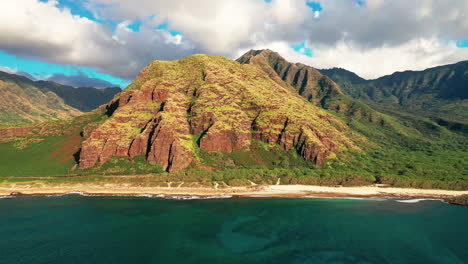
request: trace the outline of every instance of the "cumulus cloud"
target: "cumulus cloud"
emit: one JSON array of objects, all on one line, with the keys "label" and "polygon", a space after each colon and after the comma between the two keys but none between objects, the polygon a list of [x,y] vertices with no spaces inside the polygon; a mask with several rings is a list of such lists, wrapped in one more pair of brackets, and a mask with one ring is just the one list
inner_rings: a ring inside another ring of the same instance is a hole
[{"label": "cumulus cloud", "polygon": [[252,32],[252,28],[262,24],[263,20],[257,16],[250,15],[249,10],[259,14],[263,13],[261,1],[240,0],[236,1],[210,0],[200,2],[198,1],[161,1],[141,0],[136,6],[134,1],[128,1],[100,0],[96,2],[112,8],[101,9],[102,13],[118,20],[128,20],[137,18],[142,19],[154,15],[153,23],[156,24],[165,21],[169,21],[171,27],[175,28],[195,41],[206,50],[217,53],[222,53],[232,49],[236,49],[243,41],[248,41]]},{"label": "cumulus cloud", "polygon": [[53,81],[61,84],[76,87],[92,87],[99,88],[114,87],[118,86],[107,81],[101,79],[89,77],[87,74],[80,72],[79,71],[77,75],[54,74],[48,76],[44,79],[48,81]]},{"label": "cumulus cloud", "polygon": [[446,0],[414,0],[410,1],[402,0],[366,0],[362,6],[353,1],[321,1],[323,9],[319,20],[315,23],[307,23],[303,26],[308,33],[308,40],[315,44],[333,45],[344,40],[364,48],[399,45],[415,39],[427,39],[436,38],[442,40],[448,40],[468,37],[468,17],[464,14],[468,7],[468,1]]},{"label": "cumulus cloud", "polygon": [[[142,18],[154,15],[157,19],[169,21],[170,25],[183,32],[203,51],[235,58],[241,53],[251,48],[265,48],[278,46],[277,51],[292,59],[322,68],[335,67],[343,67],[356,72],[366,78],[373,78],[396,71],[410,69],[417,70],[438,65],[468,59],[466,49],[460,49],[453,45],[453,40],[468,37],[468,17],[463,15],[462,10],[468,10],[468,2],[453,0],[392,0],[342,1],[312,1],[321,6],[320,12],[306,7],[306,0],[273,0],[269,3],[252,0],[208,0],[192,1],[174,0],[170,1],[154,0],[141,0],[137,6],[130,0],[93,0],[93,2],[112,6],[107,15],[123,19]],[[315,57],[311,58],[294,53],[289,46],[303,41],[307,42]]]},{"label": "cumulus cloud", "polygon": [[32,80],[37,80],[37,78],[28,73],[23,71],[19,71],[18,69],[14,68],[12,68],[4,66],[0,66],[0,71],[5,72],[10,74],[14,74],[23,76],[28,78]]},{"label": "cumulus cloud", "polygon": [[[467,49],[456,48],[454,41],[468,37],[468,17],[464,14],[468,7],[468,1],[448,0],[354,0],[343,1],[321,0],[200,0],[196,1],[176,0],[87,0],[84,4],[103,21],[114,21],[118,26],[112,26],[71,14],[70,10],[57,7],[57,0],[42,2],[38,0],[0,1],[1,14],[0,19],[0,49],[16,55],[58,63],[88,66],[125,79],[131,79],[149,62],[156,59],[173,60],[195,53],[206,53],[236,58],[243,52],[252,48],[270,48],[279,52],[288,59],[312,65],[319,68],[344,67],[367,78],[373,78],[396,71],[411,69],[415,70],[468,59]],[[290,45],[304,42],[312,50],[312,58],[294,52]],[[138,33],[130,30],[128,26],[136,21],[141,23]],[[181,34],[156,27],[164,23]],[[315,10],[306,5],[312,3],[321,9]]]},{"label": "cumulus cloud", "polygon": [[[368,49],[362,49],[344,41],[341,41],[332,46],[312,46],[313,49],[321,52],[314,52],[314,57],[309,57],[294,51],[287,42],[274,42],[267,45],[261,45],[253,48],[261,49],[265,47],[276,51],[288,60],[292,62],[299,62],[320,69],[324,69],[338,67],[352,71],[364,78],[369,79],[377,78],[383,75],[391,74],[396,71],[415,70],[422,70],[431,67],[458,62],[462,58],[468,59],[468,49],[461,49],[456,46],[455,42],[444,44],[436,39],[420,39],[410,41],[401,45],[389,46],[385,46]],[[247,50],[242,50],[236,55],[240,55]]]},{"label": "cumulus cloud", "polygon": [[13,69],[9,67],[4,66],[0,66],[0,71],[1,71],[11,74],[16,74],[18,72],[17,69]]},{"label": "cumulus cloud", "polygon": [[100,9],[101,13],[118,20],[137,19],[144,20],[152,16],[154,23],[168,21],[170,26],[180,31],[200,47],[205,52],[230,56],[240,47],[252,45],[258,41],[265,39],[268,35],[280,32],[285,34],[296,33],[295,29],[305,21],[308,15],[313,15],[313,11],[306,6],[306,0],[274,0],[270,3],[260,0],[202,0],[196,1],[174,0],[170,1],[156,0],[139,0],[137,6],[133,0],[91,0],[98,6],[105,6]]},{"label": "cumulus cloud", "polygon": [[186,56],[194,52],[194,48],[184,44],[181,39],[175,41],[173,36],[163,30],[152,30],[144,26],[139,32],[134,32],[126,27],[126,22],[120,23],[114,31],[110,27],[77,15],[72,15],[69,9],[62,9],[57,6],[57,0],[51,0],[47,2],[41,2],[37,0],[17,0],[13,1],[0,1],[0,7],[2,14],[0,18],[0,49],[16,55],[55,63],[87,66],[99,69],[103,72],[131,80],[146,64],[155,59],[173,59]]}]

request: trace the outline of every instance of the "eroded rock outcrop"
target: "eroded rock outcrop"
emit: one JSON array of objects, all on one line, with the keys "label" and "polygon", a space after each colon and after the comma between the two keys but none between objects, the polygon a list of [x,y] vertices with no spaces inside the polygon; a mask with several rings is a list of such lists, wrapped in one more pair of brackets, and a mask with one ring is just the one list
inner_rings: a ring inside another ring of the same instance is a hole
[{"label": "eroded rock outcrop", "polygon": [[340,95],[344,95],[339,86],[327,76],[323,75],[316,69],[303,64],[298,63],[294,64],[287,61],[276,52],[269,50],[251,50],[238,59],[237,61],[244,64],[254,64],[258,65],[274,79],[279,84],[283,86],[288,86],[284,84],[289,84],[296,89],[300,95],[317,105],[323,105],[325,100],[329,97]]},{"label": "eroded rock outcrop", "polygon": [[106,106],[109,118],[98,126],[88,130],[89,135],[82,145],[79,164],[83,169],[107,162],[112,156],[125,156],[131,158],[144,155],[149,163],[161,165],[166,171],[177,171],[187,168],[196,157],[196,150],[231,152],[236,149],[249,149],[252,139],[260,140],[274,146],[278,145],[285,150],[295,149],[304,159],[312,161],[319,165],[333,153],[339,153],[344,149],[354,148],[350,133],[342,122],[335,119],[325,111],[305,101],[288,88],[279,84],[257,65],[243,65],[225,58],[203,55],[195,55],[173,62],[155,61],[146,67],[131,85]]},{"label": "eroded rock outcrop", "polygon": [[337,83],[314,68],[300,63],[292,63],[287,61],[276,52],[267,49],[265,50],[251,50],[236,60],[243,64],[252,64],[257,65],[281,86],[294,91],[312,103],[320,107],[344,114],[358,120],[363,120],[375,123],[379,122],[382,118],[381,114],[364,104],[356,100],[345,94]]}]

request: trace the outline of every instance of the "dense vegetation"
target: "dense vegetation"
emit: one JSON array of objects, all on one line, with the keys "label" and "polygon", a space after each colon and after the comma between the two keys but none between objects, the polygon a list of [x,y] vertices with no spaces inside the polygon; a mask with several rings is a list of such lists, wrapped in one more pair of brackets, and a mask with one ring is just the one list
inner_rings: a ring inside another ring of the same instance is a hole
[{"label": "dense vegetation", "polygon": [[[82,141],[89,137],[89,128],[99,126],[112,118],[111,107],[107,109],[102,108],[68,121],[52,121],[30,126],[30,132],[22,136],[0,138],[0,181],[21,181],[40,180],[52,183],[75,182],[116,182],[167,186],[167,182],[180,182],[211,186],[216,181],[221,187],[258,184],[291,184],[346,185],[387,184],[393,186],[408,186],[420,188],[468,189],[467,134],[458,121],[422,116],[416,113],[409,113],[405,107],[387,106],[381,102],[374,102],[378,112],[365,104],[354,100],[339,101],[346,95],[342,94],[326,100],[337,105],[350,106],[349,102],[358,102],[366,111],[357,106],[354,112],[318,109],[323,116],[329,115],[336,119],[336,124],[341,124],[348,134],[359,139],[353,139],[358,148],[354,149],[342,149],[338,155],[333,155],[320,167],[303,159],[295,147],[285,152],[282,146],[267,143],[257,140],[250,140],[250,149],[235,149],[231,152],[200,150],[200,136],[189,135],[184,143],[190,146],[193,160],[188,168],[182,171],[170,173],[165,172],[161,166],[148,164],[146,155],[139,155],[133,158],[115,156],[105,163],[91,168],[81,169],[77,167]],[[193,122],[196,109],[191,108],[191,112],[183,111],[184,117]],[[210,111],[233,111],[234,107],[217,107],[210,107]],[[141,133],[142,130],[132,126],[131,122],[127,122],[129,133]],[[285,110],[281,113],[272,110],[270,119],[292,109],[283,106]],[[347,85],[366,82],[348,74],[353,79]],[[366,113],[375,113],[377,118],[361,118]],[[204,91],[205,85],[198,90],[190,91],[186,94],[196,94]],[[263,96],[271,101],[272,96],[265,88]],[[298,101],[281,98],[281,102],[285,104]],[[116,175],[135,175],[135,177],[113,177]],[[125,116],[121,113],[117,117],[123,120]],[[305,113],[296,112],[290,115],[302,115]],[[127,115],[134,114],[130,107]],[[151,105],[151,109],[164,107]],[[197,110],[201,113],[206,112],[204,108]],[[232,125],[237,121],[233,116]],[[264,81],[271,87],[271,82]],[[253,96],[254,92],[247,94]],[[306,104],[310,104],[300,98]]]},{"label": "dense vegetation", "polygon": [[[402,141],[400,137],[392,134],[377,125],[366,135],[372,138],[387,137],[376,144],[367,146],[365,151],[344,153],[337,158],[328,162],[321,168],[316,168],[312,163],[306,162],[293,151],[285,152],[276,147],[272,149],[262,142],[254,141],[251,150],[237,150],[231,153],[198,151],[199,162],[194,162],[189,169],[181,172],[171,173],[164,172],[161,167],[148,164],[142,156],[131,159],[123,157],[115,157],[103,165],[88,169],[72,169],[76,163],[74,156],[79,146],[75,138],[80,136],[78,131],[69,135],[43,137],[42,141],[32,141],[22,146],[22,140],[0,144],[0,176],[9,181],[13,180],[4,176],[80,176],[84,182],[90,179],[88,175],[152,175],[150,180],[144,180],[157,184],[171,181],[176,182],[195,182],[206,185],[214,181],[223,182],[230,186],[257,184],[274,184],[279,180],[283,184],[354,185],[362,185],[376,183],[423,188],[468,189],[468,162],[466,158],[466,142],[462,136],[438,127],[440,135],[431,138],[409,137]],[[64,177],[48,178],[48,182],[64,182]]]},{"label": "dense vegetation", "polygon": [[431,68],[421,71],[412,71],[398,72],[372,80],[365,80],[351,72],[341,69],[337,69],[321,70],[321,72],[331,78],[340,85],[344,92],[355,98],[360,99],[378,106],[387,110],[397,111],[401,110],[436,119],[444,119],[439,123],[446,122],[454,122],[466,125],[468,122],[468,85],[468,61],[463,61],[459,63]]},{"label": "dense vegetation", "polygon": [[[236,60],[243,64],[252,64],[260,66],[263,70],[269,74],[271,78],[279,83],[279,84],[296,92],[310,102],[325,109],[331,110],[347,116],[350,116],[356,119],[369,122],[379,122],[382,116],[376,111],[365,104],[345,94],[339,86],[331,79],[314,68],[300,63],[295,64],[287,61],[276,52],[269,50],[251,50]],[[356,81],[357,75],[353,76],[351,72],[339,72],[345,75],[346,80]]]},{"label": "dense vegetation", "polygon": [[21,124],[39,122],[50,120],[64,119],[71,118],[92,110],[112,99],[114,95],[122,91],[117,87],[101,89],[86,87],[76,88],[48,81],[34,81],[22,76],[6,73],[0,71],[0,96],[3,100],[0,104],[0,124]]},{"label": "dense vegetation", "polygon": [[66,119],[82,114],[79,110],[68,105],[58,96],[51,92],[44,92],[34,85],[32,81],[24,77],[0,72],[0,95],[1,99],[0,108],[0,123],[18,124],[23,123],[29,123],[57,119]]},{"label": "dense vegetation", "polygon": [[48,81],[36,81],[35,85],[44,91],[50,91],[56,94],[63,99],[65,103],[81,111],[86,112],[92,111],[101,105],[105,104],[110,101],[113,97],[122,90],[118,87],[99,88],[87,87],[79,87],[77,88]]}]

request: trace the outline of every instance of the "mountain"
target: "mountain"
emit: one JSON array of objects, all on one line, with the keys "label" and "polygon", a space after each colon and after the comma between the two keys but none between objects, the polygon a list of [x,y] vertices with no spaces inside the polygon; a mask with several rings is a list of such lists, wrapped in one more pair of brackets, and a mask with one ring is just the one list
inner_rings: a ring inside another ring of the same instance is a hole
[{"label": "mountain", "polygon": [[331,69],[322,69],[318,70],[324,75],[330,78],[338,84],[339,84],[343,91],[347,94],[349,94],[349,91],[356,85],[362,84],[366,82],[366,79],[363,78],[352,72],[345,69],[339,68],[333,68]]},{"label": "mountain", "polygon": [[[440,124],[455,130],[467,130],[468,126],[427,119],[423,116],[397,111],[389,111],[388,107],[384,108],[371,101],[360,98],[353,98],[343,91],[349,92],[358,87],[365,86],[368,81],[349,71],[337,68],[320,71],[312,67],[299,63],[292,63],[287,61],[277,53],[268,49],[266,50],[250,50],[238,59],[238,63],[257,65],[281,86],[298,94],[310,102],[319,107],[336,112],[339,117],[343,118],[349,127],[370,139],[380,143],[381,139],[392,140],[397,144],[403,140],[401,136],[417,138],[439,136],[444,133]],[[336,83],[332,78],[337,80]]]},{"label": "mountain", "polygon": [[114,156],[123,156],[131,158],[144,155],[149,163],[161,165],[165,171],[180,171],[200,159],[197,155],[197,151],[222,152],[230,153],[238,149],[249,149],[254,139],[273,146],[277,145],[284,151],[295,150],[304,160],[313,162],[319,166],[327,159],[331,158],[347,149],[357,149],[345,124],[320,108],[303,100],[291,90],[280,85],[256,65],[243,65],[225,58],[205,55],[194,55],[184,59],[169,62],[155,61],[141,71],[135,81],[106,106],[108,119],[96,127],[82,145],[79,162],[80,168],[89,168],[107,162]]},{"label": "mountain", "polygon": [[286,88],[294,90],[307,100],[320,107],[338,112],[348,116],[372,122],[379,122],[382,118],[380,114],[366,105],[350,97],[343,92],[340,86],[331,79],[314,68],[300,63],[291,63],[287,61],[277,53],[268,49],[266,50],[251,50],[236,60],[243,64],[253,64],[258,65],[274,80],[280,85]]},{"label": "mountain", "polygon": [[95,109],[101,105],[105,104],[111,100],[117,93],[121,92],[121,89],[118,87],[98,88],[88,87],[79,87],[77,88],[48,81],[36,81],[35,83],[37,87],[44,91],[49,91],[53,92],[63,99],[65,103],[84,112],[88,112]]},{"label": "mountain", "polygon": [[56,119],[67,119],[82,114],[81,111],[66,104],[62,98],[50,91],[44,91],[35,86],[33,82],[25,77],[0,72],[0,96],[3,100],[0,104],[0,123],[28,123]]},{"label": "mountain", "polygon": [[[466,158],[466,134],[454,132],[423,116],[389,112],[382,113],[345,94],[338,84],[311,67],[289,63],[271,51],[252,51],[240,59],[241,63],[224,58],[199,54],[175,61],[155,61],[143,69],[133,83],[107,103],[90,112],[68,120],[58,120],[13,127],[0,127],[0,176],[64,176],[90,176],[92,180],[109,181],[101,175],[152,175],[144,178],[131,177],[131,181],[137,184],[148,179],[156,186],[167,186],[169,182],[182,182],[189,186],[212,184],[214,180],[231,186],[278,183],[340,185],[384,184],[425,188],[468,189],[468,164]],[[355,105],[363,105],[362,111],[349,111]],[[50,182],[61,181],[65,177],[50,177]],[[79,182],[82,177],[73,178]]]},{"label": "mountain", "polygon": [[65,119],[73,117],[92,110],[112,99],[121,89],[117,87],[106,88],[102,89],[87,87],[76,88],[48,81],[34,81],[23,76],[8,73],[0,71],[0,93],[3,97],[8,99],[0,103],[0,123],[18,124],[58,119]]},{"label": "mountain", "polygon": [[418,114],[430,117],[434,117],[461,122],[466,124],[468,119],[468,60],[453,64],[431,68],[421,71],[412,71],[398,72],[372,80],[365,80],[357,77],[354,73],[341,69],[320,70],[323,74],[328,76],[336,81],[343,88],[346,93],[355,98],[370,102],[389,109],[395,109]]}]

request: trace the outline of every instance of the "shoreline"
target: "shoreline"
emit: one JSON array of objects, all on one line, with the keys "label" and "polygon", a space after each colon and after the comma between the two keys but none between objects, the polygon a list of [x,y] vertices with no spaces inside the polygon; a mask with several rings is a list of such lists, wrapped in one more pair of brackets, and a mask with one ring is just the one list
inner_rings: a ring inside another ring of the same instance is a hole
[{"label": "shoreline", "polygon": [[[309,185],[257,185],[241,187],[229,187],[225,188],[207,187],[141,187],[122,184],[74,184],[52,185],[41,184],[41,186],[31,185],[15,185],[7,187],[0,186],[0,197],[37,196],[51,196],[77,193],[88,196],[134,196],[161,197],[179,199],[184,199],[187,197],[212,198],[249,197],[256,198],[298,198],[302,197],[319,198],[378,198],[376,197],[411,199],[439,199],[450,202],[455,198],[464,196],[468,196],[468,191],[461,191],[429,189],[400,188],[372,186],[346,187],[319,186]],[[461,203],[454,202],[456,205]]]}]

